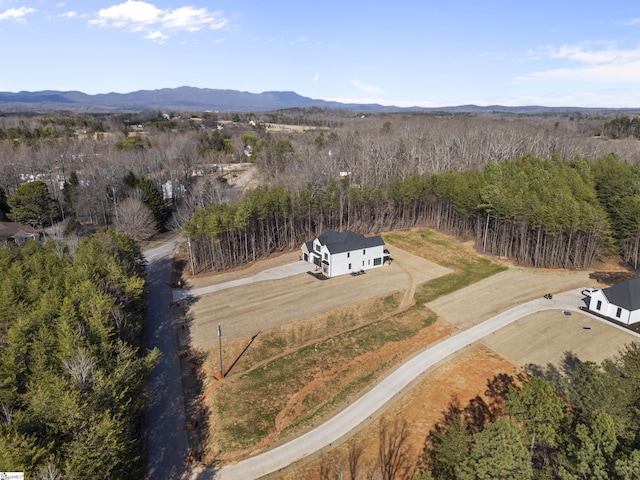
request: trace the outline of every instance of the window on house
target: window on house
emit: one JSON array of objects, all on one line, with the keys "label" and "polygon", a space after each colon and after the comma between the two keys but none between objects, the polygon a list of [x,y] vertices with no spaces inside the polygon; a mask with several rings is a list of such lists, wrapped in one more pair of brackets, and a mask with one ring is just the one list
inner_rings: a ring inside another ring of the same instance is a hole
[{"label": "window on house", "polygon": [[348,265],[348,270],[351,270],[352,266],[350,262]]},{"label": "window on house", "polygon": [[369,259],[368,261],[368,265],[370,265],[371,264],[371,260]]},{"label": "window on house", "polygon": [[596,306],[596,310],[601,310],[602,305],[602,301],[598,300]]},{"label": "window on house", "polygon": [[382,264],[382,258],[375,258],[374,261],[374,266],[378,266]]},{"label": "window on house", "polygon": [[366,249],[363,249],[363,255],[367,254],[366,253]]},{"label": "window on house", "polygon": [[319,244],[316,244],[315,246],[315,250],[318,252],[322,251],[321,250],[321,248]]},{"label": "window on house", "polygon": [[347,252],[347,258],[350,258],[350,252]]},{"label": "window on house", "polygon": [[324,255],[324,260],[328,260],[328,253],[325,252]]},{"label": "window on house", "polygon": [[616,317],[619,318],[621,317],[622,309],[623,308],[618,307],[616,313]]}]

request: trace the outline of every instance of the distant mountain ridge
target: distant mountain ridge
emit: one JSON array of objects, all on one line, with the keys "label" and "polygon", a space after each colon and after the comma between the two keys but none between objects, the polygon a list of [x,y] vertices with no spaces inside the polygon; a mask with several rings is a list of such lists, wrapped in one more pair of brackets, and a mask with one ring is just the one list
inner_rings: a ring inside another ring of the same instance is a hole
[{"label": "distant mountain ridge", "polygon": [[344,108],[362,110],[385,111],[393,108],[380,105],[351,105],[304,97],[294,92],[269,91],[257,94],[232,90],[186,87],[168,88],[153,90],[144,90],[128,93],[113,93],[89,95],[78,91],[44,91],[32,92],[22,91],[17,93],[7,92],[0,92],[0,110],[15,109],[31,109],[52,110],[59,109],[82,110],[102,110],[109,111],[159,109],[180,110],[184,111],[193,110],[236,111],[240,112],[277,110],[281,109],[313,107],[336,109]]},{"label": "distant mountain ridge", "polygon": [[435,108],[386,106],[377,104],[351,104],[304,97],[292,91],[267,91],[259,94],[234,90],[201,88],[184,86],[176,88],[166,88],[154,90],[143,90],[127,93],[86,94],[78,91],[57,91],[49,90],[34,92],[23,91],[15,93],[9,92],[0,92],[0,111],[50,111],[61,110],[107,112],[148,110],[152,109],[190,111],[200,111],[205,110],[242,112],[284,110],[282,109],[316,107],[326,109],[343,109],[366,113],[385,112],[435,112],[485,114],[499,113],[526,114],[556,113],[577,111],[593,113],[619,111],[640,113],[640,109],[609,109],[566,107],[525,106],[519,107],[465,105]]}]

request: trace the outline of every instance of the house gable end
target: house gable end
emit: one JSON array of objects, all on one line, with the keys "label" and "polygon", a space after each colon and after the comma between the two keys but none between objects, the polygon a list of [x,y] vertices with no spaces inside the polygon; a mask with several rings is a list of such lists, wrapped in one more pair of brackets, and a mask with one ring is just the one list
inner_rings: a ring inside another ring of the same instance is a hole
[{"label": "house gable end", "polygon": [[632,279],[602,290],[602,292],[610,303],[618,306],[630,311],[640,310],[640,276]]}]

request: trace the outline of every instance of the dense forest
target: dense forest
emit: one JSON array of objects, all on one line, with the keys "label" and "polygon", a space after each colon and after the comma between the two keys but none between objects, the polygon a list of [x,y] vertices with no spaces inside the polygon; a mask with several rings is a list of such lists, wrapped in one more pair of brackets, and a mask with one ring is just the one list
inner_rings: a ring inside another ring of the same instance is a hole
[{"label": "dense forest", "polygon": [[[587,268],[598,253],[620,254],[624,261],[637,268],[640,248],[640,186],[637,168],[640,152],[634,135],[611,135],[615,126],[635,125],[638,119],[586,117],[580,114],[554,116],[496,116],[393,114],[368,116],[314,109],[254,114],[207,113],[200,115],[154,112],[120,115],[50,115],[42,117],[0,117],[0,192],[8,201],[2,212],[12,220],[31,224],[40,231],[57,223],[68,233],[79,232],[81,226],[112,226],[141,241],[168,227],[183,231],[192,239],[195,271],[222,270],[285,249],[295,248],[327,228],[349,228],[364,234],[427,225],[473,241],[479,250],[536,267]],[[252,166],[252,179],[245,191],[233,187],[234,179],[223,166],[241,161]],[[25,216],[22,199],[33,195],[34,186],[24,186],[27,179],[42,182],[42,196],[52,200]],[[276,120],[306,126],[298,129],[272,129]]]},{"label": "dense forest", "polygon": [[20,248],[8,246],[0,248],[0,422],[0,463],[3,471],[24,471],[27,478],[102,479],[106,478],[137,479],[144,477],[144,410],[146,406],[146,377],[157,358],[157,352],[146,352],[143,346],[145,299],[144,261],[139,247],[123,234],[111,230],[80,240],[75,246],[52,240],[43,244],[31,240]]},{"label": "dense forest", "polygon": [[584,268],[589,266],[599,251],[620,252],[627,263],[637,266],[640,252],[640,171],[612,154],[592,161],[579,156],[566,161],[555,155],[550,159],[527,155],[518,159],[488,164],[481,170],[474,169],[390,178],[387,187],[369,188],[350,182],[349,176],[337,181],[331,180],[325,188],[316,188],[311,184],[296,192],[280,187],[262,187],[254,189],[236,203],[217,203],[205,209],[198,209],[183,228],[191,240],[194,262],[198,270],[225,269],[263,257],[274,251],[293,249],[326,229],[342,230],[346,228],[362,233],[373,233],[428,225],[463,239],[472,238],[478,250],[536,267]]}]

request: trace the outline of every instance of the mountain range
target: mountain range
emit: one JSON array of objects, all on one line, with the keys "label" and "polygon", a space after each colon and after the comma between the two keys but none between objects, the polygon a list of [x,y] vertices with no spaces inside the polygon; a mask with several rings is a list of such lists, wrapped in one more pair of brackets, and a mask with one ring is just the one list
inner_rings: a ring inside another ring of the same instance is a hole
[{"label": "mountain range", "polygon": [[41,112],[62,110],[96,112],[137,111],[154,109],[186,111],[215,111],[252,112],[315,107],[325,109],[340,109],[366,113],[411,111],[483,114],[507,113],[516,114],[536,114],[570,112],[598,113],[613,112],[640,112],[640,109],[609,109],[566,107],[523,106],[519,107],[466,105],[434,108],[412,107],[405,108],[375,104],[350,104],[305,97],[290,91],[269,91],[261,93],[253,93],[234,90],[200,88],[184,86],[183,87],[152,90],[141,90],[129,93],[111,93],[90,95],[77,91],[59,91],[49,90],[33,92],[23,91],[15,93],[9,92],[0,92],[0,112],[19,112],[30,111]]}]

